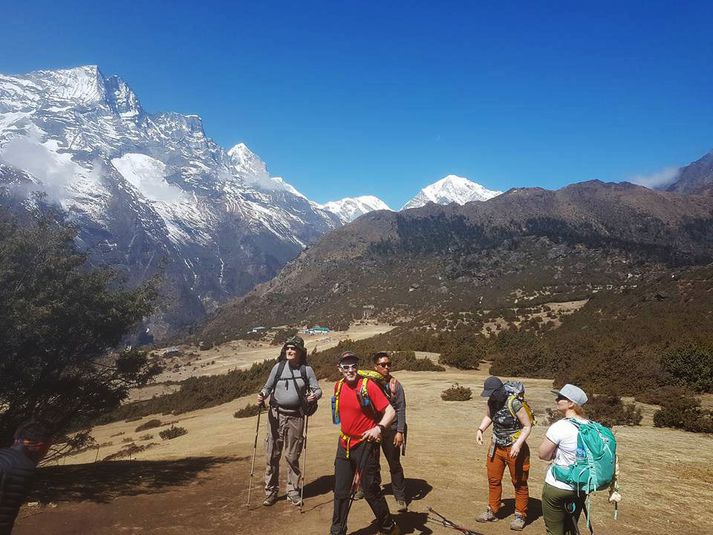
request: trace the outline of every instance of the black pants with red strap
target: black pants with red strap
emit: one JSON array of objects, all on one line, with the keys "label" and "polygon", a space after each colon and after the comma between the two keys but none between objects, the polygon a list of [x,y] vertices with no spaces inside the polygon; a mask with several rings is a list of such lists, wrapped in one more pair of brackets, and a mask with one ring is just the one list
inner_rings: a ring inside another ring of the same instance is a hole
[{"label": "black pants with red strap", "polygon": [[331,535],[345,535],[347,530],[347,521],[355,472],[360,470],[365,500],[369,505],[376,519],[380,530],[386,531],[392,527],[394,523],[377,478],[379,467],[378,457],[379,453],[378,444],[363,442],[351,448],[347,459],[346,450],[339,442],[335,460],[335,479],[333,520],[330,532]]}]

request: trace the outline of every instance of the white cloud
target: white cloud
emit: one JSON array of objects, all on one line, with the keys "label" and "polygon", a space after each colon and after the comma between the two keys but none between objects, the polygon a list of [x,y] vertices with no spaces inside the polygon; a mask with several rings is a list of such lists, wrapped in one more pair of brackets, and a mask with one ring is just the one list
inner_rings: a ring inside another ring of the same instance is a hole
[{"label": "white cloud", "polygon": [[627,181],[650,188],[655,188],[668,185],[674,182],[679,172],[679,167],[667,167],[652,174],[646,175],[637,175],[629,178]]}]

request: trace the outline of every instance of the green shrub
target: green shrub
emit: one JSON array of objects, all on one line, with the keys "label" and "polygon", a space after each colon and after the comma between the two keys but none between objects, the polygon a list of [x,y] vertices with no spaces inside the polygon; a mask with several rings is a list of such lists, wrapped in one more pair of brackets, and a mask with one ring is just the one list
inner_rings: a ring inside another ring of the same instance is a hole
[{"label": "green shrub", "polygon": [[686,395],[686,390],[679,386],[665,385],[657,388],[650,388],[636,394],[635,401],[655,405],[665,405],[669,400]]},{"label": "green shrub", "polygon": [[461,369],[469,369],[474,370],[478,369],[479,363],[485,354],[480,346],[472,346],[463,344],[443,351],[439,357],[439,363],[455,367]]},{"label": "green shrub", "polygon": [[244,418],[251,417],[257,415],[260,410],[260,406],[256,403],[252,403],[247,405],[241,409],[239,409],[232,415],[236,418]]},{"label": "green shrub", "polygon": [[641,410],[636,408],[635,403],[627,404],[623,403],[620,396],[612,393],[608,394],[593,395],[591,400],[586,404],[586,409],[587,417],[611,428],[615,425],[639,425],[642,419]]},{"label": "green shrub", "polygon": [[164,440],[169,440],[186,434],[189,432],[183,427],[178,427],[174,425],[166,429],[159,432],[159,436]]},{"label": "green shrub", "polygon": [[713,351],[691,346],[668,351],[662,357],[662,367],[665,372],[670,375],[671,383],[681,386],[690,386],[697,392],[713,392]]},{"label": "green shrub", "polygon": [[689,395],[682,395],[668,400],[654,415],[654,425],[657,427],[669,427],[681,429],[692,432],[713,433],[713,413],[709,410],[701,409],[699,399]]},{"label": "green shrub", "polygon": [[159,427],[164,424],[162,424],[161,420],[157,419],[151,419],[136,427],[135,432],[138,432],[158,427]]},{"label": "green shrub", "polygon": [[445,390],[441,393],[441,398],[445,401],[466,401],[472,398],[472,391],[470,388],[461,386],[457,383],[455,383],[449,388]]}]

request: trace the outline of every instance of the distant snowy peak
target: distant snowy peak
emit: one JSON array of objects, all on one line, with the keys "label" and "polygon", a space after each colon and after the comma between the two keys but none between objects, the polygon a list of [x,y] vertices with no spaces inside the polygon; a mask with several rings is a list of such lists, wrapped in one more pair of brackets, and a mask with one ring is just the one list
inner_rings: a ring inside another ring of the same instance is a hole
[{"label": "distant snowy peak", "polygon": [[270,177],[265,163],[243,143],[239,143],[227,151],[233,170],[240,176],[250,176],[259,179],[266,179]]},{"label": "distant snowy peak", "polygon": [[332,201],[320,206],[323,209],[333,213],[338,216],[341,221],[346,224],[369,212],[379,210],[391,210],[391,208],[382,200],[374,196],[368,195]]},{"label": "distant snowy peak", "polygon": [[12,76],[0,75],[0,112],[4,106],[7,111],[22,111],[29,107],[39,110],[59,111],[67,107],[105,105],[124,118],[139,116],[143,111],[136,95],[122,79],[117,76],[105,77],[97,66],[92,65],[67,69],[35,71],[21,76]]},{"label": "distant snowy peak", "polygon": [[445,205],[455,202],[461,205],[473,201],[484,201],[501,194],[501,191],[495,191],[487,189],[481,185],[471,181],[466,178],[453,175],[448,175],[440,180],[424,188],[414,197],[403,206],[402,210],[423,206],[430,202],[438,204]]},{"label": "distant snowy peak", "polygon": [[299,197],[305,198],[303,194],[298,191],[281,177],[274,177],[269,174],[266,164],[259,156],[254,153],[243,143],[239,143],[227,151],[230,167],[234,174],[243,180],[246,185],[255,187],[261,190],[270,192],[277,191],[284,191]]}]

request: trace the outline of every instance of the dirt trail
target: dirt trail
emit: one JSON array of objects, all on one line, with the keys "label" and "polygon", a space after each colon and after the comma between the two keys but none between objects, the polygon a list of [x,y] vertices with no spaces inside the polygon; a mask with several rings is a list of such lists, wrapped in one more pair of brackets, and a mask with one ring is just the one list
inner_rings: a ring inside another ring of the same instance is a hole
[{"label": "dirt trail", "polygon": [[[148,533],[167,534],[328,533],[332,512],[332,475],[337,433],[330,419],[328,398],[321,401],[318,413],[311,419],[307,460],[306,506],[304,514],[283,500],[270,508],[259,506],[262,496],[260,481],[262,475],[264,426],[260,435],[251,509],[245,507],[256,418],[236,420],[231,414],[250,399],[245,397],[232,403],[171,418],[190,431],[186,435],[166,442],[156,438],[138,443],[158,442],[131,461],[92,463],[97,453],[91,451],[72,458],[72,462],[88,463],[44,468],[40,487],[32,499],[57,504],[22,508],[15,535]],[[395,372],[406,388],[410,439],[404,465],[412,500],[409,513],[397,516],[406,533],[456,533],[425,521],[427,506],[473,529],[488,534],[509,534],[508,520],[486,525],[475,524],[473,517],[486,509],[487,485],[484,466],[486,449],[475,444],[474,431],[484,409],[484,400],[477,396],[486,373],[451,370],[444,372]],[[594,498],[596,534],[676,534],[713,532],[713,437],[645,426],[615,429],[620,445],[623,497],[619,521],[613,521],[604,495]],[[528,395],[540,421],[528,443],[535,452],[546,431],[544,411],[553,405],[549,381],[526,379]],[[530,480],[530,533],[544,533],[540,497],[546,466],[533,452]],[[133,429],[142,422],[121,422],[95,429],[98,442],[116,442],[100,451],[100,457],[121,446],[121,438],[139,438]],[[356,502],[350,516],[349,533],[375,533],[367,503]],[[440,392],[455,382],[471,387],[476,397],[466,402],[442,402]],[[513,510],[513,490],[504,480],[506,510]],[[322,384],[325,394],[331,392],[332,384]],[[384,483],[389,483],[388,471],[383,472]],[[386,498],[393,507],[393,498],[389,493]]]}]

